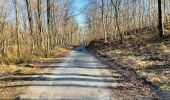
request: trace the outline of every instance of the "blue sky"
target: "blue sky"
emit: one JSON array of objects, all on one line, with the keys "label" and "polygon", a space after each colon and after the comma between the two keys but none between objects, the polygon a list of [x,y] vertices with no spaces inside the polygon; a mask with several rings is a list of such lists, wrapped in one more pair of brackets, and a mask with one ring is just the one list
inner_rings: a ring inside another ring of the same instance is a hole
[{"label": "blue sky", "polygon": [[84,10],[88,4],[89,2],[88,1],[90,0],[73,0],[73,6],[74,14],[76,15],[75,18],[78,23],[81,27],[85,27],[86,26],[85,21],[85,14],[81,11],[85,11]]},{"label": "blue sky", "polygon": [[[74,14],[75,16],[76,14],[75,19],[77,22],[81,27],[85,27],[86,25],[85,20],[86,22],[85,17],[86,17],[83,11],[84,11],[87,6],[88,6],[89,0],[72,0],[73,4],[72,2],[72,6],[73,10],[72,8]],[[9,20],[13,20],[14,18],[15,17],[11,17],[15,15],[14,12],[14,11],[12,11],[13,13],[10,14],[9,19]],[[9,1],[11,6],[9,7],[12,7],[8,9],[13,9],[13,6],[11,0],[7,0]],[[0,0],[1,5],[2,3],[2,1]]]}]

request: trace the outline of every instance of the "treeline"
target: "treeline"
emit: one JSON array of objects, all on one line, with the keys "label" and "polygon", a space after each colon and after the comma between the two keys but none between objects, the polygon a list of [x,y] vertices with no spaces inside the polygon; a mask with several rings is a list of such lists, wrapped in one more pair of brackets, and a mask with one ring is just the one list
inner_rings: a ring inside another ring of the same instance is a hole
[{"label": "treeline", "polygon": [[121,43],[123,43],[124,36],[132,34],[136,34],[142,30],[154,30],[153,34],[157,34],[159,31],[159,36],[161,37],[164,35],[163,28],[169,26],[170,14],[169,10],[170,8],[170,0],[88,0],[89,4],[84,9],[84,13],[86,16],[86,20],[87,28],[81,28],[75,19],[74,10],[77,10],[72,6],[73,0],[1,0],[0,3],[0,57],[9,56],[21,57],[27,54],[30,55],[42,56],[46,56],[52,52],[55,48],[60,47],[68,47],[82,44],[83,43],[85,44],[93,40],[104,38],[106,43],[109,38],[113,40],[120,40]]},{"label": "treeline", "polygon": [[[91,4],[88,8],[87,15],[86,13],[88,27],[89,33],[88,31],[91,40],[104,38],[106,43],[108,40],[107,41],[108,36],[111,40],[119,39],[122,44],[124,36],[131,34],[135,34],[141,30],[155,30],[155,33],[152,34],[158,34],[161,38],[163,35],[163,30],[162,32],[163,27],[166,27],[163,25],[170,25],[169,21],[170,19],[170,11],[169,13],[170,5],[170,1],[168,0],[90,0]],[[165,23],[167,24],[162,24]]]},{"label": "treeline", "polygon": [[29,55],[46,56],[53,50],[58,47],[67,47],[75,45],[78,45],[80,42],[80,35],[81,29],[74,19],[73,9],[71,5],[72,1],[70,0],[1,0],[0,3],[0,55],[1,57],[6,56],[12,56],[21,57],[25,55]]}]

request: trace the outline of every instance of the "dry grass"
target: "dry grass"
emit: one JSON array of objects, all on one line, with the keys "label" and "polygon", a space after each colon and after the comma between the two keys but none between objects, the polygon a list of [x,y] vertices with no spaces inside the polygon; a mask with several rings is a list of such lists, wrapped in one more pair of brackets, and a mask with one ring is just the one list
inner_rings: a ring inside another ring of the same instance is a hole
[{"label": "dry grass", "polygon": [[[12,81],[13,78],[15,78],[19,79],[24,77],[26,77],[21,75],[31,75],[33,74],[42,72],[46,70],[39,67],[40,66],[47,66],[52,62],[61,63],[59,62],[63,61],[57,58],[60,57],[69,52],[69,50],[63,48],[59,48],[55,50],[54,49],[53,55],[52,55],[47,58],[39,57],[37,61],[33,63],[19,64],[21,65],[9,64],[1,63],[0,66],[0,95],[0,99],[3,99],[3,97],[8,97],[13,99],[14,98],[19,94],[25,93],[23,92],[26,91],[27,87],[31,85],[34,82],[32,81],[25,81],[21,80],[16,81]],[[33,58],[34,62],[36,58]]]},{"label": "dry grass", "polygon": [[[9,97],[9,99],[14,98],[15,98],[16,95],[23,93],[23,91],[25,91],[28,85],[31,85],[31,81],[13,81],[15,82],[8,80],[3,80],[6,78],[14,78],[18,77],[18,78],[22,76],[17,76],[22,73],[26,74],[30,74],[35,73],[42,70],[38,69],[39,68],[31,68],[19,67],[15,65],[8,65],[2,64],[0,68],[1,72],[0,83],[0,99],[3,99],[3,97]],[[27,86],[19,87],[16,86],[19,85],[24,85],[27,84]],[[12,86],[10,87],[7,86]]]},{"label": "dry grass", "polygon": [[4,76],[4,77],[8,75],[13,74],[26,73],[31,73],[35,71],[37,71],[37,69],[35,68],[31,68],[19,67],[16,65],[11,65],[1,64],[0,66],[0,70],[1,70],[0,74]]},{"label": "dry grass", "polygon": [[[144,77],[148,80],[161,87],[161,89],[168,91],[170,91],[170,39],[169,37],[164,39],[158,39],[157,33],[151,32],[146,32],[148,33],[144,33],[128,37],[126,37],[124,44],[119,44],[118,42],[112,43],[113,44],[106,46],[102,46],[105,47],[101,49],[102,45],[106,45],[101,43],[101,41],[93,48],[95,50],[103,57],[109,58],[111,61],[116,62],[122,63],[122,64],[130,67],[136,70],[136,71],[140,76]],[[97,46],[101,45],[100,46],[100,47]]]}]

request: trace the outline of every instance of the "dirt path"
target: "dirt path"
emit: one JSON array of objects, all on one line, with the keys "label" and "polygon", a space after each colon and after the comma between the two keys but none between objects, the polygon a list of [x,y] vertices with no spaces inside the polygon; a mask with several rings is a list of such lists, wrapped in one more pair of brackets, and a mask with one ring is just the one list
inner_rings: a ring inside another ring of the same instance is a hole
[{"label": "dirt path", "polygon": [[112,72],[115,72],[114,74],[112,73],[108,70],[108,66],[106,66],[102,64],[94,57],[86,51],[84,47],[78,47],[70,52],[66,57],[61,58],[61,59],[65,59],[64,62],[58,65],[52,64],[48,66],[44,66],[43,68],[53,68],[53,71],[48,73],[40,73],[39,75],[27,76],[31,78],[30,79],[35,81],[33,85],[29,87],[27,93],[19,96],[19,99],[64,99],[68,100],[72,99],[91,100],[111,100],[115,99],[112,94],[112,91],[116,90],[120,90],[124,87],[117,83],[119,83],[123,81],[121,78],[120,74],[116,73],[117,72],[112,70]]}]

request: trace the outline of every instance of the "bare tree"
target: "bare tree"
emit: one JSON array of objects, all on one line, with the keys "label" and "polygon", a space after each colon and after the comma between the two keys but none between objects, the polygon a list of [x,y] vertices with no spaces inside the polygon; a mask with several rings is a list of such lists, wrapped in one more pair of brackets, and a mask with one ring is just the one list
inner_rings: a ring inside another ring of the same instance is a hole
[{"label": "bare tree", "polygon": [[16,27],[15,25],[16,29],[16,32],[17,36],[16,34],[17,38],[17,56],[20,57],[20,50],[19,37],[19,26],[18,13],[18,0],[14,0],[13,4],[14,2],[15,12],[16,17],[15,15],[16,21]]},{"label": "bare tree", "polygon": [[47,21],[48,33],[47,46],[47,55],[48,53],[51,48],[51,0],[47,0]]},{"label": "bare tree", "polygon": [[102,22],[103,26],[104,34],[105,43],[107,43],[107,33],[106,28],[105,15],[105,0],[102,0]]},{"label": "bare tree", "polygon": [[115,10],[115,15],[116,25],[118,32],[120,36],[120,42],[123,43],[123,35],[120,30],[119,21],[118,17],[119,18],[118,12],[120,8],[120,6],[121,0],[116,0],[114,3],[113,0],[111,0],[111,2]]},{"label": "bare tree", "polygon": [[32,54],[33,52],[33,48],[34,44],[32,43],[34,43],[33,34],[33,22],[32,13],[30,0],[25,0],[26,4],[27,12],[29,23],[29,28],[31,36],[31,43],[32,41],[31,46],[31,50],[30,50]]},{"label": "bare tree", "polygon": [[158,0],[158,17],[159,23],[158,28],[159,32],[159,36],[162,37],[164,36],[163,29],[162,16],[162,4],[161,0]]}]

